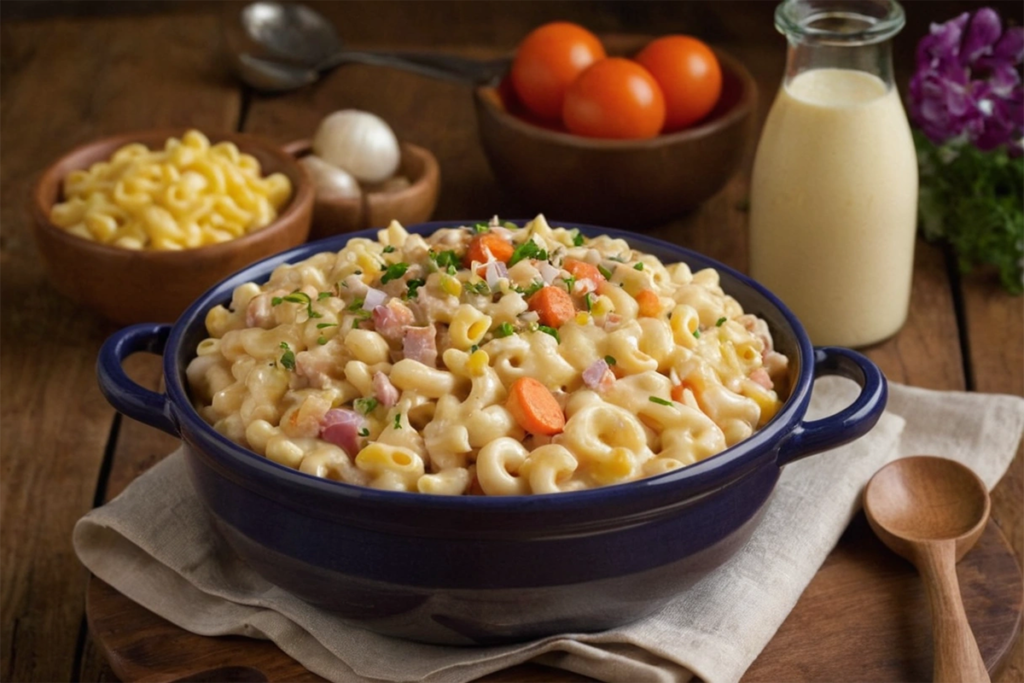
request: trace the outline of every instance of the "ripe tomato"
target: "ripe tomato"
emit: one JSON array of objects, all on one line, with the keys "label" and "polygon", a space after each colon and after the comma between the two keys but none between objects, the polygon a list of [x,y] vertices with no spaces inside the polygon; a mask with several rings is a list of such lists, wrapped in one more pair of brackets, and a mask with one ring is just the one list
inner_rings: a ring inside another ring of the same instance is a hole
[{"label": "ripe tomato", "polygon": [[720,65],[712,50],[702,42],[689,36],[673,35],[653,40],[634,59],[648,70],[661,87],[666,103],[665,133],[682,129],[702,119],[713,109],[721,93],[722,79]]},{"label": "ripe tomato", "polygon": [[627,139],[638,139],[654,137],[661,131],[665,118],[665,102],[660,87],[648,71],[634,61],[621,58],[609,58],[593,64],[573,82],[566,93],[563,109],[564,123],[571,133],[590,137]]},{"label": "ripe tomato", "polygon": [[529,33],[519,46],[510,71],[512,85],[521,102],[536,115],[549,120],[557,120],[561,115],[565,91],[581,72],[595,62],[605,57],[605,50],[597,37],[582,27],[568,22],[554,22],[542,26]]}]

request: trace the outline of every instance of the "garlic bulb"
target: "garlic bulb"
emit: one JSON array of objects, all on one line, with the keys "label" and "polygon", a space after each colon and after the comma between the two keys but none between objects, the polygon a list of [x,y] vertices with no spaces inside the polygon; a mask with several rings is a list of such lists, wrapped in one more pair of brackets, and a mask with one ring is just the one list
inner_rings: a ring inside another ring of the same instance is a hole
[{"label": "garlic bulb", "polygon": [[322,120],[313,138],[313,152],[328,163],[347,171],[357,179],[366,182],[380,182],[394,175],[400,163],[400,148],[396,136],[384,120],[371,113],[355,110],[342,110],[329,115]]},{"label": "garlic bulb", "polygon": [[313,180],[316,197],[323,199],[352,199],[361,197],[361,189],[356,179],[349,173],[326,162],[317,156],[313,155],[308,155],[300,158],[299,163],[305,167]]}]

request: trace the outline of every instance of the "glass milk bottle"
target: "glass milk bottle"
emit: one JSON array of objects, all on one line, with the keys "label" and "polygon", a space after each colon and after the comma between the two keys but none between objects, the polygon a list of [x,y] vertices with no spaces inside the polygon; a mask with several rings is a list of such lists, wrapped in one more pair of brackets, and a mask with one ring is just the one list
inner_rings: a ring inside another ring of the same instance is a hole
[{"label": "glass milk bottle", "polygon": [[906,320],[912,279],[918,186],[916,155],[909,124],[892,77],[891,39],[904,25],[903,8],[893,0],[786,0],[775,11],[776,26],[789,40],[785,78],[769,114],[759,142],[753,170],[750,206],[750,275],[777,294],[804,324],[814,344],[862,347],[894,335]]}]

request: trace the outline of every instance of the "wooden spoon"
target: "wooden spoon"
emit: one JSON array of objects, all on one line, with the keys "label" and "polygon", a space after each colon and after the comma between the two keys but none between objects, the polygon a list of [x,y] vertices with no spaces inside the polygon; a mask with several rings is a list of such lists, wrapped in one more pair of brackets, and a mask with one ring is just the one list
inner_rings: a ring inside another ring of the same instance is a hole
[{"label": "wooden spoon", "polygon": [[938,683],[990,681],[985,664],[967,620],[959,589],[955,565],[974,545],[982,534],[990,513],[990,500],[987,487],[970,469],[953,461],[932,456],[915,456],[892,462],[878,471],[867,485],[864,496],[864,508],[872,529],[889,548],[915,565],[924,579],[932,617],[935,656],[933,679]]}]

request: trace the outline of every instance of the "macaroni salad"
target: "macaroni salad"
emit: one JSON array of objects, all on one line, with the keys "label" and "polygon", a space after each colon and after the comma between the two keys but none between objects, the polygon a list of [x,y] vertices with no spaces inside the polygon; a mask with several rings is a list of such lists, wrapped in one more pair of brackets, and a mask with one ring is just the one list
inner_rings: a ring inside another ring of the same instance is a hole
[{"label": "macaroni salad", "polygon": [[200,343],[186,373],[197,410],[218,432],[274,461],[320,477],[376,488],[437,494],[519,495],[577,490],[632,481],[696,463],[750,436],[779,410],[787,379],[787,357],[775,351],[767,325],[722,291],[715,269],[693,272],[685,263],[665,264],[608,235],[588,238],[573,230],[552,227],[540,216],[522,228],[498,222],[438,230],[430,236],[411,235],[395,221],[373,239],[354,238],[338,253],[323,252],[298,263],[279,266],[263,286],[248,282],[235,289],[230,305],[212,308],[205,319],[209,337]]}]

